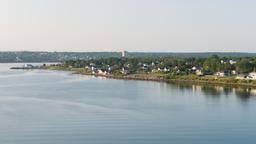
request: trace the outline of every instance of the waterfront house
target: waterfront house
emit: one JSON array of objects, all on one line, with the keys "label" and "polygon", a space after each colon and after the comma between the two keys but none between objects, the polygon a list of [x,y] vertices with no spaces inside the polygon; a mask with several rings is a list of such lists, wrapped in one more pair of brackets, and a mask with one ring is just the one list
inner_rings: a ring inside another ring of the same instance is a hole
[{"label": "waterfront house", "polygon": [[170,70],[170,69],[165,67],[163,68],[158,68],[157,70],[160,72],[169,72]]},{"label": "waterfront house", "polygon": [[203,71],[201,67],[199,67],[195,66],[191,68],[192,72],[199,76],[203,76],[204,75]]},{"label": "waterfront house", "polygon": [[32,64],[26,64],[25,63],[24,68],[26,68],[30,69],[34,67]]},{"label": "waterfront house", "polygon": [[195,71],[199,68],[195,66],[190,69],[193,71]]},{"label": "waterfront house", "polygon": [[98,74],[101,75],[107,75],[108,73],[108,72],[100,69],[99,71],[98,69]]},{"label": "waterfront house", "polygon": [[229,75],[230,74],[226,71],[222,72],[218,72],[214,74],[217,76],[224,77]]},{"label": "waterfront house", "polygon": [[248,79],[256,80],[256,72],[252,72],[250,73],[249,73],[248,77],[247,75]]},{"label": "waterfront house", "polygon": [[169,72],[170,70],[170,69],[165,67],[163,70],[165,72]]},{"label": "waterfront house", "polygon": [[233,60],[231,60],[228,62],[232,65],[236,64],[237,62]]},{"label": "waterfront house", "polygon": [[197,76],[203,76],[204,74],[202,70],[201,69],[197,69],[195,72]]},{"label": "waterfront house", "polygon": [[232,70],[231,73],[233,75],[237,75],[238,74],[236,70]]}]

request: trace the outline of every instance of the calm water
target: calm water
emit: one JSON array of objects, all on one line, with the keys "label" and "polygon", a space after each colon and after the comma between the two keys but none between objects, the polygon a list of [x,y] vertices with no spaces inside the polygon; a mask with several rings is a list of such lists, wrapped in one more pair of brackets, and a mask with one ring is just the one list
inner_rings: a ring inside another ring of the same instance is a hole
[{"label": "calm water", "polygon": [[248,89],[237,89],[217,87],[188,86],[174,85],[156,82],[132,81],[106,79],[87,76],[72,75],[65,72],[41,71],[12,71],[7,68],[18,64],[0,64],[0,143],[3,144],[171,144],[200,144],[255,143],[256,139],[255,135],[256,131],[256,90]]}]

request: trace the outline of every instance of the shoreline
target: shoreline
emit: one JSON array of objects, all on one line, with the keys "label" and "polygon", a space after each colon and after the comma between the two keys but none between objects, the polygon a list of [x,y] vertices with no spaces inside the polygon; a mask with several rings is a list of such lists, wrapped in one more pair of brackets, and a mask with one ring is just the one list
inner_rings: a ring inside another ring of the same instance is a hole
[{"label": "shoreline", "polygon": [[103,77],[113,79],[128,80],[132,80],[149,81],[162,82],[176,84],[184,84],[184,83],[192,85],[204,85],[206,84],[212,86],[235,87],[234,88],[242,87],[240,88],[256,88],[256,84],[252,83],[242,83],[244,82],[238,83],[222,81],[210,80],[191,79],[181,79],[181,77],[179,78],[168,78],[156,76],[150,76],[146,74],[139,74],[121,75],[118,76],[114,75],[106,75],[94,74],[87,72],[79,70],[74,70],[67,68],[59,68],[49,67],[45,69],[47,70],[64,71],[72,72],[72,74],[86,75],[90,76]]}]

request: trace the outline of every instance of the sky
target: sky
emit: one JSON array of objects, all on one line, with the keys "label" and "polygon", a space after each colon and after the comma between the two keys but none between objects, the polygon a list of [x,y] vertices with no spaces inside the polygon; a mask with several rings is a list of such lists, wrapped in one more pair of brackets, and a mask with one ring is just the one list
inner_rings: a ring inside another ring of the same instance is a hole
[{"label": "sky", "polygon": [[256,20],[255,16],[256,12],[256,0],[0,0],[0,51],[81,51],[85,52],[90,51],[120,51],[125,50],[129,51],[152,52],[256,52]]}]

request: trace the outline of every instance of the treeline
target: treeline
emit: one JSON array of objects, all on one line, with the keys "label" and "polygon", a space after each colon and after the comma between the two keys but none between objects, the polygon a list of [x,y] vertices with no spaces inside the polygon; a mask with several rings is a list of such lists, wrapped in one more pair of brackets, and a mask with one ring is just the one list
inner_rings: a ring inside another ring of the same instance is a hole
[{"label": "treeline", "polygon": [[32,62],[60,62],[68,60],[74,60],[83,59],[81,60],[95,59],[111,57],[120,57],[121,55],[121,53],[117,52],[29,52],[26,51],[22,52],[0,52],[0,62],[3,63],[13,63]]},{"label": "treeline", "polygon": [[[82,60],[97,59],[114,57],[117,58],[121,58],[121,52],[35,52],[24,51],[20,52],[0,52],[0,62],[2,63],[19,62],[60,62],[70,60]],[[166,57],[187,58],[191,57],[200,58],[206,58],[211,56],[212,55],[217,55],[220,57],[237,57],[235,58],[244,57],[252,57],[256,55],[255,53],[156,53],[144,52],[146,53],[138,52],[128,52],[126,56],[126,57],[131,58],[137,58],[142,57],[140,58],[151,57],[149,58]]]}]

